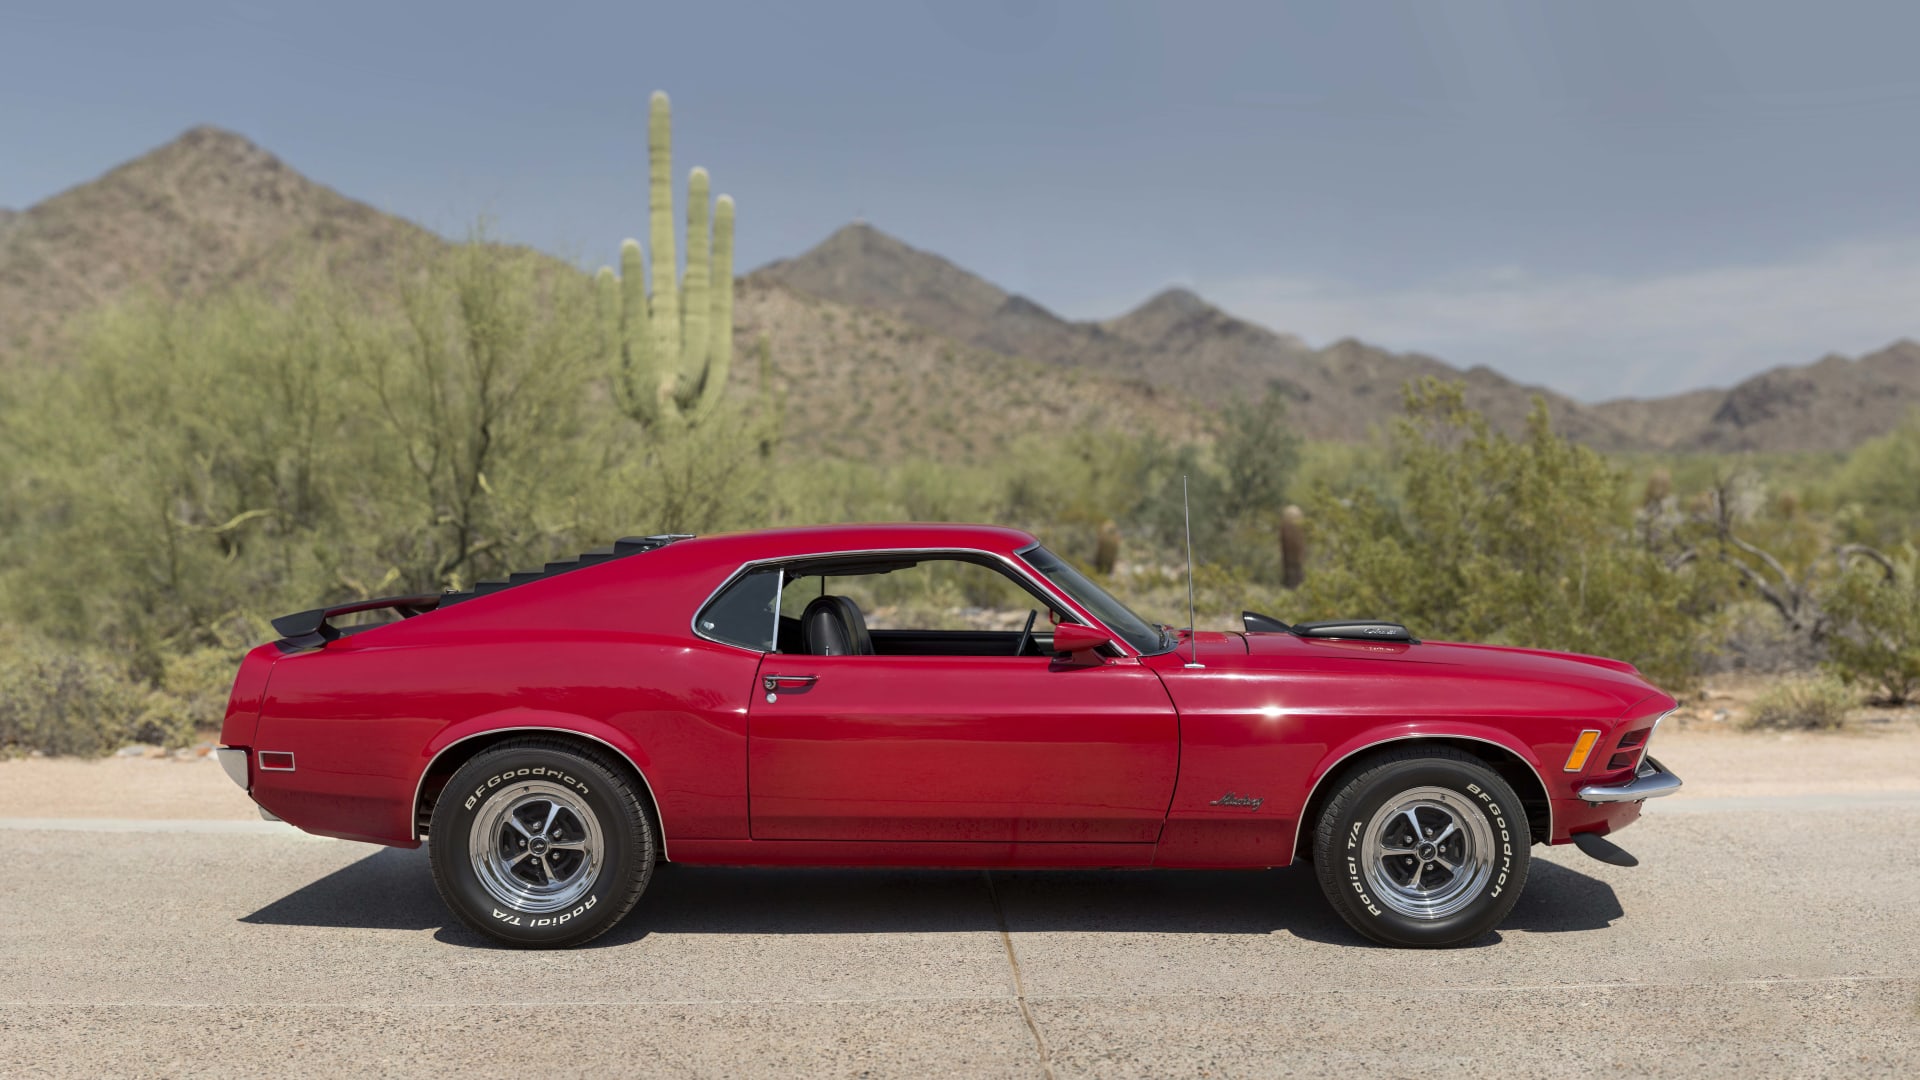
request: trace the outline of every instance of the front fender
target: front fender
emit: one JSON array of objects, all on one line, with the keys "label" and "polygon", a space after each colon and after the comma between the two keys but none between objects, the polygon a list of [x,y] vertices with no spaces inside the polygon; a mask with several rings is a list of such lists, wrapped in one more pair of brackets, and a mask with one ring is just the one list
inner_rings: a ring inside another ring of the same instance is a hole
[{"label": "front fender", "polygon": [[[1301,838],[1310,826],[1310,813],[1324,783],[1347,762],[1370,750],[1423,740],[1460,740],[1490,745],[1504,751],[1526,765],[1540,785],[1540,791],[1533,795],[1544,795],[1548,817],[1547,836],[1554,836],[1553,800],[1561,797],[1533,746],[1508,731],[1475,722],[1436,723],[1429,721],[1408,721],[1371,727],[1331,747],[1311,773],[1312,779],[1295,829],[1294,853],[1301,851]],[[1518,793],[1523,799],[1535,796],[1523,791]]]}]

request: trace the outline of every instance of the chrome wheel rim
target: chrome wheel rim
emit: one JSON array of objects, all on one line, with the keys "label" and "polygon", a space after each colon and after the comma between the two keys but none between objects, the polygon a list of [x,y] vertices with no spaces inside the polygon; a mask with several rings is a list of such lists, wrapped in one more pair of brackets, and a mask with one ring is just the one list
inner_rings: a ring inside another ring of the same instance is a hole
[{"label": "chrome wheel rim", "polygon": [[1483,813],[1463,796],[1447,788],[1423,787],[1407,790],[1387,800],[1364,827],[1362,850],[1362,867],[1372,894],[1396,913],[1420,920],[1437,920],[1459,913],[1476,899],[1493,873],[1494,845],[1492,830]]},{"label": "chrome wheel rim", "polygon": [[481,884],[495,900],[525,912],[552,912],[572,905],[590,890],[604,862],[604,845],[598,818],[573,791],[548,781],[525,781],[504,787],[481,806],[470,836],[470,861]]}]

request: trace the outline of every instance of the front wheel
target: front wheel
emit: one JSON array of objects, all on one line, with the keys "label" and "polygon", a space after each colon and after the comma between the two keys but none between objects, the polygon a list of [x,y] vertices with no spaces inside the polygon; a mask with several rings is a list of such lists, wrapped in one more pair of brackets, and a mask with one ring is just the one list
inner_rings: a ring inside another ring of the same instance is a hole
[{"label": "front wheel", "polygon": [[602,754],[557,738],[531,737],[511,740],[482,752],[456,772],[435,804],[429,828],[429,853],[435,882],[444,901],[469,927],[514,947],[563,947],[581,944],[607,931],[630,911],[646,887],[654,862],[654,834],[644,806],[619,766]]},{"label": "front wheel", "polygon": [[1462,944],[1487,934],[1509,914],[1525,883],[1532,839],[1523,808],[1509,785],[1476,757],[1446,748],[1409,749],[1386,752],[1370,760],[1337,791],[1324,810],[1314,836],[1315,871],[1331,904],[1352,927],[1372,940],[1395,946],[1440,947]]}]

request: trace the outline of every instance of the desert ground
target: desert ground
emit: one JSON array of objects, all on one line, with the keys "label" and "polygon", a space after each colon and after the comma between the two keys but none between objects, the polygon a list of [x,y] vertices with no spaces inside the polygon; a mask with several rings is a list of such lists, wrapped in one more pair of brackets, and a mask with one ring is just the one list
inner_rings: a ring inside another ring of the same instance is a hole
[{"label": "desert ground", "polygon": [[1920,858],[1920,731],[1907,715],[1868,716],[1843,733],[1782,735],[1731,731],[1738,686],[1708,691],[1658,735],[1653,752],[1688,782],[1617,839],[1642,860],[1631,870],[1600,864],[1569,847],[1536,848],[1532,878],[1508,923],[1477,946],[1434,953],[1373,948],[1329,913],[1306,867],[1231,873],[1013,873],[663,868],[633,916],[593,946],[563,954],[502,951],[453,923],[433,892],[424,854],[314,838],[264,820],[207,757],[0,761],[0,1074],[9,1076],[438,1075],[1238,1076],[1498,1070],[1509,1075],[1910,1076],[1920,1073]]}]

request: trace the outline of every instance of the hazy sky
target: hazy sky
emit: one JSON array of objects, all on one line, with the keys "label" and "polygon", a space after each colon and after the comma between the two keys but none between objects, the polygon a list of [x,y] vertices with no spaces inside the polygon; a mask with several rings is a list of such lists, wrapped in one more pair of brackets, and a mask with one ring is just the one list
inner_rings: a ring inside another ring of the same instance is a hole
[{"label": "hazy sky", "polygon": [[0,206],[22,208],[204,122],[238,130],[338,190],[454,235],[484,216],[494,233],[594,265],[614,258],[620,237],[644,233],[645,100],[658,87],[674,96],[677,171],[702,163],[739,203],[741,267],[803,250],[856,215],[1073,317],[1110,317],[1172,283],[1191,287],[1233,311],[1320,344],[1344,335],[1496,369],[1591,399],[1729,383],[1764,368],[1920,335],[1920,67],[1920,4],[1623,2],[1059,3],[1051,1],[675,4],[104,2],[9,3],[0,24]]}]

